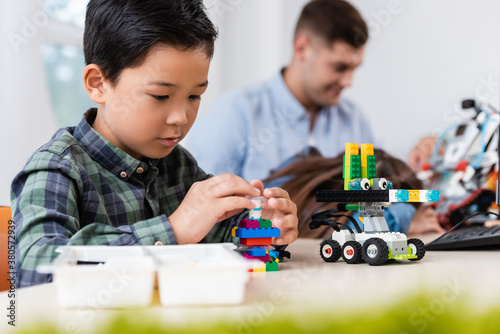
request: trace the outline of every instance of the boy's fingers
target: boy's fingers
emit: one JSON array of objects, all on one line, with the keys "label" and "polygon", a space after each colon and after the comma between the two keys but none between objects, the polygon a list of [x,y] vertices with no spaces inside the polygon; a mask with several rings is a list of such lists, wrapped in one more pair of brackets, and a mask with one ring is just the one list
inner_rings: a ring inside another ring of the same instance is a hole
[{"label": "boy's fingers", "polygon": [[287,215],[287,216],[273,220],[273,226],[279,228],[279,229],[284,231],[293,230],[297,230],[298,228],[298,220],[295,215],[291,214]]},{"label": "boy's fingers", "polygon": [[217,200],[218,205],[220,205],[226,212],[235,210],[252,209],[256,206],[248,199],[243,197],[235,196],[229,196],[227,197],[221,198]]},{"label": "boy's fingers", "polygon": [[209,183],[207,185],[209,188],[206,190],[208,194],[218,198],[230,196],[236,194],[242,194],[252,196],[260,196],[260,190],[253,187],[250,183],[238,176],[231,174],[222,174],[209,179]]},{"label": "boy's fingers", "polygon": [[264,190],[264,196],[268,198],[274,197],[275,198],[283,198],[290,199],[288,192],[281,188],[276,187],[274,188],[268,188]]},{"label": "boy's fingers", "polygon": [[290,213],[295,214],[297,210],[295,203],[288,199],[282,198],[276,198],[272,197],[274,198],[269,199],[268,203],[269,207],[275,210],[277,210],[283,213]]},{"label": "boy's fingers", "polygon": [[253,187],[258,189],[260,190],[260,194],[258,195],[262,195],[264,187],[262,181],[255,179],[251,181],[250,182],[250,183]]},{"label": "boy's fingers", "polygon": [[285,244],[289,244],[296,240],[298,235],[298,231],[296,230],[286,230],[280,237],[274,238],[276,239],[272,242],[279,245]]}]

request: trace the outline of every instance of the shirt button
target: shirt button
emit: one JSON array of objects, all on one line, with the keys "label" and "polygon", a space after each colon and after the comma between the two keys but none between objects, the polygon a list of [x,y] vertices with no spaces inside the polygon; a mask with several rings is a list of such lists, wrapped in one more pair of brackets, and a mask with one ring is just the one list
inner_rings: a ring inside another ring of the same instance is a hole
[{"label": "shirt button", "polygon": [[144,172],[144,168],[142,167],[138,167],[136,170],[136,171],[138,174],[142,174]]},{"label": "shirt button", "polygon": [[127,173],[124,171],[123,170],[120,174],[121,179],[122,178],[126,178],[127,177]]},{"label": "shirt button", "polygon": [[164,244],[160,241],[156,241],[154,244],[154,246],[163,246]]}]

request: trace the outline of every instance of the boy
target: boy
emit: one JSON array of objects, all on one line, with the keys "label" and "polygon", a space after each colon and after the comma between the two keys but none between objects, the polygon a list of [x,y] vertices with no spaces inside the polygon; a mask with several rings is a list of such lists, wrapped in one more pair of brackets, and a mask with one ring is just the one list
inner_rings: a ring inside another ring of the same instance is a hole
[{"label": "boy", "polygon": [[275,239],[276,244],[292,243],[297,237],[296,208],[286,192],[279,188],[265,189],[259,180],[248,182],[234,175],[227,174],[210,178],[200,169],[192,156],[178,144],[188,132],[196,117],[201,96],[208,86],[207,77],[217,31],[207,17],[201,0],[92,0],[88,3],[84,36],[84,52],[87,65],[82,76],[87,92],[98,108],[89,110],[78,126],[59,130],[49,142],[36,151],[13,181],[11,195],[13,212],[17,230],[17,287],[49,282],[52,276],[36,273],[38,264],[50,262],[56,256],[55,249],[62,245],[156,245],[231,241],[231,228],[248,214],[241,210],[254,208],[247,196],[266,196],[270,202],[263,214],[282,230],[282,237]]}]

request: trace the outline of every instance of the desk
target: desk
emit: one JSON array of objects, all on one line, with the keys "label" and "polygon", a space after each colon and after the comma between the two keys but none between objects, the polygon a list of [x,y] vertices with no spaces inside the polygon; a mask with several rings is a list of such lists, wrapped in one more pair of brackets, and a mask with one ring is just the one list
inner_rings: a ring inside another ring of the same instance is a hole
[{"label": "desk", "polygon": [[[332,314],[359,312],[372,309],[382,310],[415,294],[426,292],[431,298],[429,308],[450,308],[458,301],[465,302],[477,311],[500,305],[500,250],[480,251],[430,251],[420,262],[399,261],[376,267],[365,264],[349,265],[340,260],[336,263],[326,263],[319,256],[319,240],[299,239],[288,248],[292,255],[291,260],[281,263],[279,272],[259,273],[248,282],[244,304],[239,305],[208,307],[164,307],[160,305],[157,290],[151,307],[140,310],[125,310],[63,309],[58,306],[54,284],[46,284],[18,290],[18,300],[17,326],[22,328],[42,320],[49,320],[71,333],[76,332],[74,328],[89,329],[119,312],[136,318],[143,312],[163,322],[178,324],[191,324],[193,320],[204,321],[229,318],[240,323],[240,329],[257,319],[282,314],[303,317],[307,310],[331,310]],[[7,293],[0,293],[0,305],[7,305]],[[2,313],[0,329],[6,328],[6,318]]]}]

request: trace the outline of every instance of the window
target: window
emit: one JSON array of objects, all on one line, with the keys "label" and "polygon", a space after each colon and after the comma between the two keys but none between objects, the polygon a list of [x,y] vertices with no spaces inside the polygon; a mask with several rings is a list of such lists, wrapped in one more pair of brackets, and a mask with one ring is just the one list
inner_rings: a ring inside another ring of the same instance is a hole
[{"label": "window", "polygon": [[59,31],[47,30],[41,48],[47,84],[50,94],[51,110],[59,127],[75,125],[79,122],[84,112],[95,104],[87,95],[83,85],[82,72],[85,66],[83,52],[80,44],[82,39],[87,1],[83,0],[42,0],[41,5],[42,9],[51,20],[58,23],[58,29],[64,29],[65,25],[70,30],[75,31],[74,37],[69,38],[61,35]]},{"label": "window", "polygon": [[77,27],[84,28],[85,15],[86,7],[88,1],[82,0],[43,0],[41,4],[44,12],[52,19],[59,22],[73,25]]},{"label": "window", "polygon": [[59,127],[65,126],[76,125],[80,120],[84,112],[96,104],[87,96],[82,79],[82,72],[85,66],[83,54],[80,48],[70,45],[65,45],[49,42],[42,43],[42,54],[52,105],[52,110]]}]

